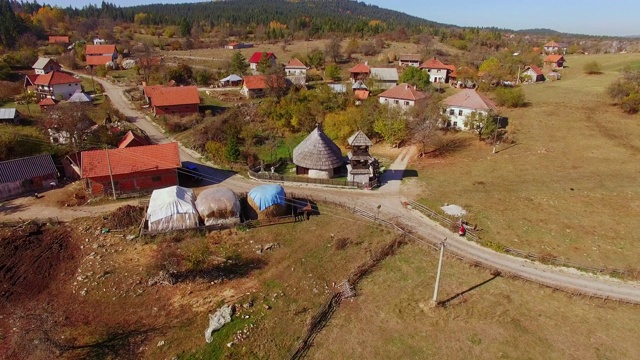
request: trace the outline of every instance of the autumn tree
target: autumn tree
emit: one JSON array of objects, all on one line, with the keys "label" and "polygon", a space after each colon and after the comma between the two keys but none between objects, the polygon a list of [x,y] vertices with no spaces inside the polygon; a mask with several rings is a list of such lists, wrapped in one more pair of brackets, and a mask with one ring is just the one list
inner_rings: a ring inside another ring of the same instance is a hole
[{"label": "autumn tree", "polygon": [[329,42],[325,48],[325,55],[331,59],[336,64],[342,57],[342,44],[341,46],[342,39],[335,35],[331,37]]},{"label": "autumn tree", "polygon": [[339,81],[341,78],[340,69],[337,65],[333,64],[330,65],[325,68],[325,79],[328,80],[335,81]]},{"label": "autumn tree", "polygon": [[440,137],[439,132],[446,124],[448,120],[448,116],[442,112],[442,107],[437,99],[433,99],[416,104],[409,112],[409,120],[408,125],[411,141],[419,147],[421,155],[427,153],[429,149],[437,143]]},{"label": "autumn tree", "polygon": [[324,66],[325,62],[325,56],[323,51],[319,49],[316,48],[311,51],[307,56],[307,63],[311,66],[317,68],[315,69],[319,69]]},{"label": "autumn tree", "polygon": [[406,115],[401,108],[390,106],[388,107],[382,107],[380,111],[375,115],[374,130],[388,143],[394,147],[398,147],[402,141],[404,141],[407,135],[408,123]]},{"label": "autumn tree", "polygon": [[349,59],[351,58],[353,54],[359,52],[360,48],[360,44],[358,40],[354,38],[351,38],[347,43],[344,49],[344,55]]},{"label": "autumn tree", "polygon": [[478,134],[478,140],[487,139],[494,135],[495,131],[497,131],[497,123],[493,114],[491,113],[487,113],[476,111],[472,111],[466,118],[465,122],[465,126]]}]

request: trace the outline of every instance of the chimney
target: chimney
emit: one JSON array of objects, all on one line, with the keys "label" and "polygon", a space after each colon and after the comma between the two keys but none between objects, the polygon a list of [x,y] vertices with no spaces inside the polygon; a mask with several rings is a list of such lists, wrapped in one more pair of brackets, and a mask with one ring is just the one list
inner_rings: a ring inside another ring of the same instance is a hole
[{"label": "chimney", "polygon": [[367,67],[368,65],[368,61],[365,61],[364,65],[365,64]]}]

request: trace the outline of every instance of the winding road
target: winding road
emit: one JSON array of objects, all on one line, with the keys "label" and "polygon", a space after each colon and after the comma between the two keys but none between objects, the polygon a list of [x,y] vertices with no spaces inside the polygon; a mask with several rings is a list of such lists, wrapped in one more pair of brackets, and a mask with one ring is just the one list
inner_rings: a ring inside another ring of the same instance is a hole
[{"label": "winding road", "polygon": [[[315,199],[348,204],[366,210],[390,221],[401,224],[418,236],[419,241],[438,246],[445,237],[447,251],[466,260],[499,270],[503,273],[557,289],[579,294],[640,304],[640,284],[581,272],[574,269],[551,266],[499,253],[462,238],[417,211],[405,208],[403,202],[410,199],[404,198],[401,190],[402,174],[409,160],[414,156],[415,148],[407,147],[385,173],[382,181],[383,185],[379,190],[371,191],[321,188],[313,186],[284,184],[288,192],[309,196]],[[100,79],[96,79],[104,88],[113,105],[129,118],[132,123],[141,129],[156,143],[164,143],[172,141],[162,130],[139,111],[123,96],[123,88]],[[212,167],[200,161],[200,156],[192,150],[180,146],[180,160],[200,164],[201,170],[212,183],[221,183],[235,191],[247,191],[256,185],[256,182]],[[84,216],[80,211],[79,216]]]}]

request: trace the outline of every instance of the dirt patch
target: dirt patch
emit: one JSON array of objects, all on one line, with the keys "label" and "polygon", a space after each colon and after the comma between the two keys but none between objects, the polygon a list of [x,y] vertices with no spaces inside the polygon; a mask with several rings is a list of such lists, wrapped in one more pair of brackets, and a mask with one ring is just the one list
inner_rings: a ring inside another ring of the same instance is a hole
[{"label": "dirt patch", "polygon": [[66,265],[76,257],[70,239],[72,234],[67,227],[61,226],[49,228],[44,228],[39,225],[29,225],[19,230],[9,229],[2,230],[0,234],[0,271],[0,297],[8,302],[12,302],[29,299],[36,296],[48,288],[51,283],[56,279]]}]

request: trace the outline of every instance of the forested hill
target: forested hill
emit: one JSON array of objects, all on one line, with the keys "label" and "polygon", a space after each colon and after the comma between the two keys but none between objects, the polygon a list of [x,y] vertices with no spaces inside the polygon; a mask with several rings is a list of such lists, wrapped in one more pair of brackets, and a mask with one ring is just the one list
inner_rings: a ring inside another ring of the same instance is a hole
[{"label": "forested hill", "polygon": [[109,17],[115,20],[134,21],[137,14],[145,14],[137,19],[142,23],[159,25],[178,24],[185,19],[191,23],[205,22],[214,25],[228,24],[234,26],[271,25],[284,26],[293,31],[304,29],[308,30],[310,35],[333,32],[373,34],[401,26],[408,28],[448,26],[423,19],[400,12],[386,9],[356,1],[342,0],[229,0],[211,2],[175,4],[157,4],[128,7],[120,7],[104,2],[101,7],[91,6],[80,9],[65,9],[66,11],[82,17]]}]

